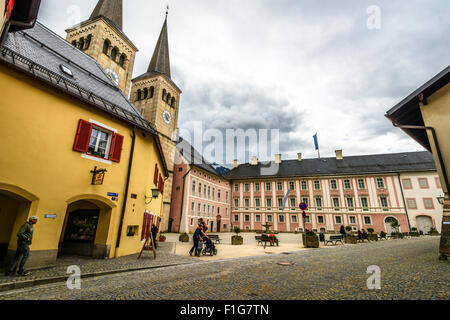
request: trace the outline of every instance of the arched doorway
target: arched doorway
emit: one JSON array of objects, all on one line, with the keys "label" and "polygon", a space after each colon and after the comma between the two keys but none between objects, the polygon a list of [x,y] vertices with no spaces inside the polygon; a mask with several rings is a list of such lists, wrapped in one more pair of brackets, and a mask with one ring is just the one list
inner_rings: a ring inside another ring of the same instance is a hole
[{"label": "arched doorway", "polygon": [[219,215],[216,216],[217,226],[217,232],[221,232],[221,216]]},{"label": "arched doorway", "polygon": [[386,233],[391,236],[392,232],[396,232],[399,230],[394,229],[391,225],[392,221],[397,221],[398,223],[398,220],[393,217],[386,217],[385,219],[385,223]]},{"label": "arched doorway", "polygon": [[416,219],[417,226],[418,230],[423,232],[423,234],[426,234],[430,232],[433,225],[432,218],[428,216],[417,216]]},{"label": "arched doorway", "polygon": [[85,256],[95,258],[109,258],[111,246],[108,243],[109,230],[111,219],[112,208],[101,201],[93,199],[77,200],[69,204],[67,208],[64,224],[60,239],[60,243],[58,252],[59,256],[64,255],[74,255]]}]

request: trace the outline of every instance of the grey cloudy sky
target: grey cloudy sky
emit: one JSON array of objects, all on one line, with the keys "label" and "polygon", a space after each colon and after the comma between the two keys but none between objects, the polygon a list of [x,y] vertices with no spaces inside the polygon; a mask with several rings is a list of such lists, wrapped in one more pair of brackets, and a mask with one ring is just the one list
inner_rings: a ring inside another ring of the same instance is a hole
[{"label": "grey cloudy sky", "polygon": [[[166,3],[171,7],[168,23],[172,73],[172,78],[183,90],[180,108],[179,128],[191,130],[195,121],[202,120],[205,128],[280,129],[280,151],[285,159],[294,158],[299,151],[307,158],[316,156],[312,136],[318,132],[321,156],[334,156],[334,149],[344,149],[344,155],[369,154],[424,150],[417,143],[391,124],[384,116],[385,112],[414,90],[450,64],[450,2],[446,0],[410,0],[406,1],[372,0],[276,0],[165,0],[124,0],[124,31],[139,49],[135,65],[134,77],[146,71],[163,22]],[[87,19],[96,4],[96,0],[47,0],[42,3],[39,20],[65,38],[64,29],[74,22],[73,5],[80,7],[80,20]],[[367,29],[367,9],[371,4],[381,8],[381,30]]]}]

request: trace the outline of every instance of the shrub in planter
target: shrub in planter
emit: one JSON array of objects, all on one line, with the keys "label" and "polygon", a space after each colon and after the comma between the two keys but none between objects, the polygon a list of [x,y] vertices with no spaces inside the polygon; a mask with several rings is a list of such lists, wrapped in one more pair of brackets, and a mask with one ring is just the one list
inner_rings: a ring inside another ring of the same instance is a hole
[{"label": "shrub in planter", "polygon": [[438,236],[440,235],[438,231],[434,228],[431,228],[430,233],[430,235],[434,236]]},{"label": "shrub in planter", "polygon": [[302,235],[303,244],[305,248],[319,248],[319,237],[315,233],[308,230],[307,229],[305,234],[304,232]]},{"label": "shrub in planter", "polygon": [[412,227],[411,230],[413,232],[417,232],[417,228],[416,227]]},{"label": "shrub in planter", "polygon": [[182,242],[189,242],[189,235],[186,233],[184,233],[179,236],[179,241]]},{"label": "shrub in planter", "polygon": [[242,245],[243,243],[243,238],[238,234],[241,232],[240,228],[236,226],[233,230],[233,231],[237,234],[231,237],[231,244],[234,245]]},{"label": "shrub in planter", "polygon": [[419,237],[419,233],[417,232],[411,232],[408,234],[412,237]]},{"label": "shrub in planter", "polygon": [[347,233],[350,233],[352,231],[352,227],[350,226],[346,226],[345,229]]}]

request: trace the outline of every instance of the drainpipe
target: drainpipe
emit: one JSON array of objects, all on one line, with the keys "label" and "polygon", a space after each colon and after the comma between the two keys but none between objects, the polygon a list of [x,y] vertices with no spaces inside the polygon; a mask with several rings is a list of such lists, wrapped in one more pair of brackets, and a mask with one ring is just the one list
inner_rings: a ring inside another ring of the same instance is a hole
[{"label": "drainpipe", "polygon": [[400,173],[398,173],[398,179],[400,187],[401,193],[406,214],[408,223],[409,231],[410,233],[411,231],[411,226],[410,222],[407,208],[405,200],[404,194],[400,177]]},{"label": "drainpipe", "polygon": [[178,233],[180,233],[181,225],[182,215],[183,217],[184,200],[185,183],[185,179],[186,177],[192,169],[193,168],[190,168],[183,177],[183,184],[182,197],[181,202],[180,219],[179,224]]},{"label": "drainpipe", "polygon": [[[118,231],[118,235],[116,243],[116,249],[119,248],[124,219],[127,202],[130,179],[131,174],[132,164],[134,153],[135,144],[136,136],[136,128],[134,125],[133,130],[132,143],[129,160],[127,177],[124,195],[124,200],[122,208],[121,217],[120,223]],[[115,255],[117,256],[117,249]]]},{"label": "drainpipe", "polygon": [[434,142],[438,159],[439,164],[442,170],[442,172],[444,179],[444,183],[446,187],[447,193],[448,195],[449,191],[449,184],[447,172],[444,163],[441,152],[436,135],[435,130],[433,127],[426,126],[406,125],[400,125],[396,123],[393,123],[394,126],[403,129],[412,129],[423,130],[427,130],[431,131],[432,135],[433,142]]}]

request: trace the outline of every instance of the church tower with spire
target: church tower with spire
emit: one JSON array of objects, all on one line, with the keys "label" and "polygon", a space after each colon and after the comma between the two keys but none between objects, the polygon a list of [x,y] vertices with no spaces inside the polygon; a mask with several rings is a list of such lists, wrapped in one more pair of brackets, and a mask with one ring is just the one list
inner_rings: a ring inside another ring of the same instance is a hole
[{"label": "church tower with spire", "polygon": [[164,203],[161,230],[167,230],[170,211],[174,161],[174,152],[177,139],[178,129],[178,118],[181,89],[172,81],[171,77],[167,23],[167,11],[166,17],[153,54],[147,72],[133,79],[130,99],[146,120],[153,124],[154,128],[158,131],[169,173],[169,178],[166,180],[164,190]]},{"label": "church tower with spire", "polygon": [[122,0],[99,0],[89,19],[78,24],[66,30],[67,35],[65,39],[96,60],[128,98],[135,59],[138,49],[125,34],[122,29],[123,11],[123,4]]}]

